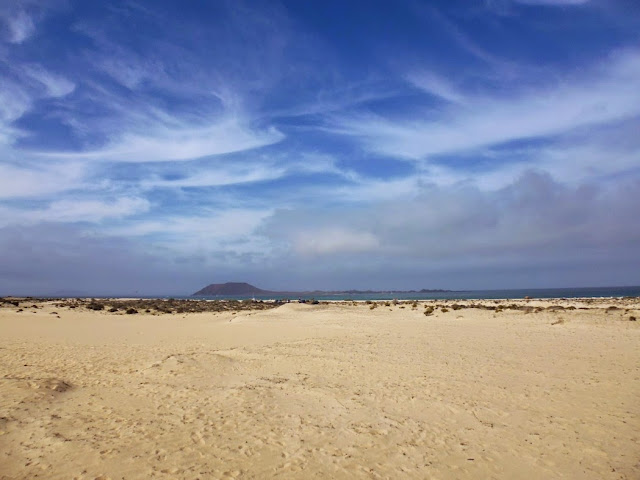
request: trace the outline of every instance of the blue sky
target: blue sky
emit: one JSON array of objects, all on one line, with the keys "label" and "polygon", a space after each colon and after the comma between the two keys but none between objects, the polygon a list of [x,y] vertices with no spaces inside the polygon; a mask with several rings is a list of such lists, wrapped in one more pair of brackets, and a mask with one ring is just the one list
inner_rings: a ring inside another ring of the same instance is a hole
[{"label": "blue sky", "polygon": [[6,0],[0,6],[0,294],[102,293],[187,294],[211,282],[246,281],[270,289],[398,288],[504,288],[621,285],[640,284],[640,3],[630,0],[353,1],[106,2]]}]

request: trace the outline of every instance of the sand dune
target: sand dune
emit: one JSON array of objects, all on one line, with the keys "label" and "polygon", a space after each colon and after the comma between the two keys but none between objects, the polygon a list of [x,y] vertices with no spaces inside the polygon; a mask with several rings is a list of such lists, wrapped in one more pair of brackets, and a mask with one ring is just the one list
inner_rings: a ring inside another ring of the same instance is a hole
[{"label": "sand dune", "polygon": [[500,311],[472,308],[438,308],[428,317],[423,313],[428,302],[372,307],[366,304],[285,305],[271,310],[176,315],[125,315],[56,307],[51,302],[19,312],[12,306],[0,307],[0,479],[284,478],[425,478],[640,479],[640,326],[629,317],[640,317],[640,301],[603,299],[599,300],[516,301],[458,301],[463,307],[513,305]]}]

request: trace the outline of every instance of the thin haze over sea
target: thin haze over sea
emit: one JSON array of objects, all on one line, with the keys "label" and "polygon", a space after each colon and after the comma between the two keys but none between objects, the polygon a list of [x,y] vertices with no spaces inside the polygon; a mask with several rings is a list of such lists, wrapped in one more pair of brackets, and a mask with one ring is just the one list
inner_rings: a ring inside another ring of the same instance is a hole
[{"label": "thin haze over sea", "polygon": [[[311,299],[335,301],[348,300],[360,301],[373,300],[427,300],[450,299],[521,299],[527,297],[543,299],[554,298],[599,298],[610,297],[614,298],[627,297],[640,297],[640,286],[619,286],[615,287],[599,287],[577,288],[516,289],[471,290],[422,292],[416,291],[384,291],[351,293],[343,292],[338,293],[320,292],[290,292],[280,295],[276,294],[266,295],[227,295],[205,296],[186,296],[182,295],[172,296],[142,296],[139,298],[211,299],[211,300],[238,299],[282,300],[289,299],[293,300],[302,299],[307,300]],[[97,298],[109,298],[98,296],[93,296]]]}]

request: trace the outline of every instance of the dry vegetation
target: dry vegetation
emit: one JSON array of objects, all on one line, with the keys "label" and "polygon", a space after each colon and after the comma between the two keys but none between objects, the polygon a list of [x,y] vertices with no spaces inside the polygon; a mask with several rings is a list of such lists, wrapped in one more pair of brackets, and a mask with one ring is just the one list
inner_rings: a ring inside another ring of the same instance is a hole
[{"label": "dry vegetation", "polygon": [[[543,313],[561,313],[576,310],[597,310],[612,317],[620,317],[630,321],[635,321],[638,298],[634,297],[615,298],[617,305],[611,305],[612,299],[602,298],[592,298],[576,299],[578,306],[566,305],[568,299],[541,299],[541,303],[536,304],[536,299],[529,298],[512,300],[508,303],[504,300],[391,300],[377,300],[355,301],[351,299],[340,301],[296,300],[295,302],[313,305],[324,305],[365,306],[372,310],[382,306],[387,307],[392,311],[394,306],[402,309],[409,307],[415,311],[421,304],[424,308],[424,316],[432,316],[440,312],[445,314],[452,310],[458,313],[468,309],[477,309],[489,311],[499,314],[504,312]],[[144,313],[153,315],[172,314],[254,311],[272,309],[290,302],[289,300],[243,300],[157,299],[75,298],[64,299],[21,297],[0,297],[0,308],[12,308],[19,312],[27,310],[35,312],[47,303],[60,310],[69,309],[90,310],[119,315]]]},{"label": "dry vegetation", "polygon": [[102,311],[114,314],[135,314],[139,313],[164,314],[210,312],[215,312],[257,310],[264,310],[279,307],[283,302],[277,301],[247,300],[202,300],[180,299],[115,299],[111,298],[99,299],[84,299],[80,298],[70,299],[24,298],[11,297],[9,298],[0,298],[0,307],[24,309],[38,309],[40,304],[52,302],[55,307],[61,309],[84,309],[96,311]]}]

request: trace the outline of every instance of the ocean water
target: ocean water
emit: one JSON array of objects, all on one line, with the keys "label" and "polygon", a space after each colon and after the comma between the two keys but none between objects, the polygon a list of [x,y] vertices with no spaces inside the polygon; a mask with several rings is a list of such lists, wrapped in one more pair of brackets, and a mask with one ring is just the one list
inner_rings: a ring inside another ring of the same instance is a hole
[{"label": "ocean water", "polygon": [[422,293],[416,292],[384,292],[360,294],[322,295],[317,294],[289,296],[206,296],[190,297],[172,297],[176,298],[219,299],[236,299],[240,300],[253,298],[262,300],[281,299],[350,300],[390,300],[394,299],[403,300],[452,299],[516,299],[528,296],[534,298],[570,298],[593,297],[640,297],[640,286],[630,286],[628,287],[604,287],[580,288],[523,289],[455,291]]}]

